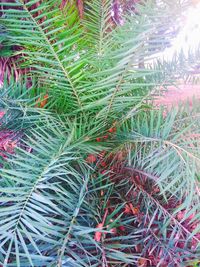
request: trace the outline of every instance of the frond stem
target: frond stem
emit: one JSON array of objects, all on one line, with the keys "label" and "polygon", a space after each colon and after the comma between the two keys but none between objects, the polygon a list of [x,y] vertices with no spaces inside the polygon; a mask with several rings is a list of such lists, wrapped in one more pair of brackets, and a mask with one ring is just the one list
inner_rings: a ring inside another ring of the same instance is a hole
[{"label": "frond stem", "polygon": [[[139,185],[133,180],[130,181],[133,183],[134,183],[134,185],[150,199],[151,199],[152,202],[163,211],[163,213],[169,217],[171,221],[172,221],[182,229],[183,231],[191,236],[192,234],[189,230],[185,228],[182,224],[160,204],[154,197],[147,192],[144,188]],[[192,238],[196,240],[199,244],[200,242],[200,241],[197,237],[193,236]],[[129,170],[131,169],[130,167]],[[134,169],[133,170],[134,172]]]},{"label": "frond stem", "polygon": [[31,14],[23,0],[20,0],[20,1],[23,6],[23,7],[29,15],[31,19],[35,25],[38,29],[44,39],[48,45],[54,57],[58,63],[66,78],[69,83],[76,98],[80,109],[82,109],[82,104],[80,99],[76,90],[69,74],[65,68],[64,67],[57,54],[54,49],[49,40],[44,33],[41,27],[37,22],[33,16]]}]

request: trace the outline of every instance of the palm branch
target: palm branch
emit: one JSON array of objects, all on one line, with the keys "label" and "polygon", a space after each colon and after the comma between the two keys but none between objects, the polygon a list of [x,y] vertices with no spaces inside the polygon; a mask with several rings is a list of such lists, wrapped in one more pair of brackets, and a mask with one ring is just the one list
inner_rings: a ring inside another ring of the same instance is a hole
[{"label": "palm branch", "polygon": [[18,0],[14,1],[8,0],[1,3],[3,13],[0,20],[7,33],[2,43],[21,47],[13,54],[16,58],[15,64],[20,71],[20,77],[16,80],[16,76],[11,70],[9,79],[3,77],[4,84],[1,90],[0,109],[3,113],[0,124],[0,131],[10,131],[21,136],[12,151],[6,151],[6,157],[1,158],[0,181],[0,262],[3,266],[106,266],[141,266],[147,264],[151,266],[179,266],[190,264],[199,258],[199,114],[198,105],[191,109],[186,106],[172,109],[165,118],[166,108],[155,109],[152,105],[152,101],[162,88],[175,83],[181,76],[188,78],[188,67],[194,64],[194,58],[200,54],[196,50],[191,61],[181,55],[168,62],[157,59],[157,52],[163,50],[173,37],[169,30],[176,26],[188,3],[173,1],[155,1],[141,2],[134,7],[134,12],[123,12],[123,25],[113,22],[113,1],[84,1],[84,17],[74,1],[36,0],[30,1]]}]

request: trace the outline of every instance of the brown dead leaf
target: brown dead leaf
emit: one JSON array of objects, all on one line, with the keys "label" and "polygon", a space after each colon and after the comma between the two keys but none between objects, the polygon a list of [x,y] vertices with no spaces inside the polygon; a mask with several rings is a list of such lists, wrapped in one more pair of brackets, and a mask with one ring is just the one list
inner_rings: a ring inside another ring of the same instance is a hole
[{"label": "brown dead leaf", "polygon": [[135,207],[134,208],[131,202],[129,205],[129,206],[133,215],[138,215],[139,213],[139,208]]},{"label": "brown dead leaf", "polygon": [[[102,241],[101,240],[102,234],[102,232],[97,232],[99,231],[95,232],[94,240],[98,242]],[[103,229],[103,223],[99,223],[96,227],[97,228]]]},{"label": "brown dead leaf", "polygon": [[92,163],[96,162],[97,158],[95,155],[91,154],[90,153],[86,159],[87,164],[88,163]]},{"label": "brown dead leaf", "polygon": [[131,214],[131,210],[129,205],[127,204],[126,203],[124,213],[127,214]]},{"label": "brown dead leaf", "polygon": [[60,3],[60,8],[61,10],[66,6],[67,2],[67,0],[62,0],[61,5]]},{"label": "brown dead leaf", "polygon": [[5,115],[5,111],[0,111],[0,119]]},{"label": "brown dead leaf", "polygon": [[144,258],[140,258],[138,261],[137,266],[140,267],[147,267],[147,259]]},{"label": "brown dead leaf", "polygon": [[40,97],[36,102],[36,107],[40,108],[44,108],[46,105],[48,101],[49,96],[47,95],[49,94],[45,94],[42,99]]},{"label": "brown dead leaf", "polygon": [[84,7],[83,0],[77,0],[77,5],[79,13],[80,20],[81,19],[83,19],[84,15]]}]

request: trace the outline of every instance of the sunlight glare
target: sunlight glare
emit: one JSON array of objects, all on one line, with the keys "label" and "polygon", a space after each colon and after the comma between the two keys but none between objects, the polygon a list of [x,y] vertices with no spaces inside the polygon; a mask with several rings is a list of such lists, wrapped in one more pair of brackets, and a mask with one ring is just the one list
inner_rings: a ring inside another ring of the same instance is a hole
[{"label": "sunlight glare", "polygon": [[183,27],[173,42],[171,47],[166,49],[163,53],[163,57],[167,59],[171,59],[175,53],[179,53],[182,50],[185,55],[187,55],[189,51],[193,51],[193,50],[198,48],[200,44],[200,3],[196,5],[191,7],[190,7],[185,16],[183,22]]}]

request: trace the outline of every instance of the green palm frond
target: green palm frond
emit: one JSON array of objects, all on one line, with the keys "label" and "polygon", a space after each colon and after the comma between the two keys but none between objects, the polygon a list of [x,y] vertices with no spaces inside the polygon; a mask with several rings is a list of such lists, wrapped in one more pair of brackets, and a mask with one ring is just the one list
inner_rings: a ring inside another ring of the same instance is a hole
[{"label": "green palm frond", "polygon": [[[155,250],[160,259],[159,264],[164,264],[166,258],[172,264],[177,264],[178,261],[184,262],[184,257],[195,257],[195,252],[198,259],[199,250],[191,250],[192,245],[199,246],[200,240],[196,235],[199,231],[199,226],[197,222],[199,221],[199,182],[198,177],[200,158],[198,139],[191,136],[199,136],[199,129],[198,116],[189,117],[179,110],[171,112],[164,120],[162,111],[153,111],[148,114],[142,114],[135,117],[128,123],[124,127],[118,138],[125,139],[123,145],[120,145],[120,149],[128,154],[127,162],[122,169],[122,174],[119,174],[119,179],[127,181],[126,195],[130,197],[126,200],[132,202],[134,206],[139,206],[140,210],[144,212],[143,219],[140,225],[145,237],[141,239],[141,245],[145,245],[143,248],[143,253],[149,255]],[[177,128],[184,123],[182,132]],[[174,247],[179,247],[175,250],[174,251]]]},{"label": "green palm frond", "polygon": [[[200,153],[198,143],[198,139],[194,139],[191,137],[199,134],[199,127],[198,116],[192,117],[183,117],[179,114],[180,110],[173,111],[164,119],[162,111],[150,111],[149,115],[146,114],[135,117],[131,120],[129,131],[126,135],[127,141],[132,140],[131,142],[134,148],[132,158],[134,159],[129,158],[129,162],[132,162],[132,166],[141,169],[147,173],[152,174],[152,177],[159,177],[158,181],[154,180],[162,189],[162,193],[170,191],[174,195],[176,191],[183,194],[178,197],[183,197],[186,193],[190,194],[191,190],[196,180],[196,175],[198,172],[200,161],[199,162]],[[176,188],[178,183],[182,188]],[[177,130],[180,126],[182,130]]]},{"label": "green palm frond", "polygon": [[[72,130],[72,123],[67,124],[67,122],[62,123],[58,120],[52,120],[47,126],[38,128],[29,132],[29,137],[23,141],[26,146],[30,148],[28,151],[21,148],[11,157],[6,162],[2,161],[3,167],[0,171],[1,178],[0,182],[1,188],[1,217],[0,232],[2,233],[0,239],[2,264],[6,265],[8,260],[12,257],[12,263],[16,266],[40,266],[41,263],[50,266],[64,266],[69,263],[73,266],[94,266],[101,262],[101,250],[98,243],[92,237],[97,230],[95,228],[98,222],[101,218],[102,209],[97,197],[102,189],[112,191],[112,183],[107,182],[104,175],[99,175],[84,162],[84,157],[87,156],[88,151],[92,153],[98,152],[98,147],[94,147],[89,141],[85,141],[84,134],[77,140],[76,121]],[[109,247],[106,250],[109,257],[122,262],[129,262],[136,261],[138,256],[127,255],[124,261],[125,252],[118,252],[117,249]],[[123,245],[124,249],[127,245],[125,240]],[[81,248],[84,252],[83,256],[80,250]],[[104,149],[101,144],[100,149]],[[79,262],[76,265],[75,260]]]},{"label": "green palm frond", "polygon": [[[180,24],[179,19],[187,7],[189,1],[146,1],[138,3],[132,13],[123,14],[123,24],[115,23],[112,11],[114,1],[84,1],[84,16],[79,12],[75,1],[50,0],[6,0],[1,3],[1,22],[4,35],[0,40],[0,44],[19,47],[14,53],[13,61],[20,75],[12,75],[12,71],[3,74],[0,91],[0,147],[5,153],[0,153],[0,265],[11,267],[47,266],[52,267],[85,266],[102,267],[117,266],[140,266],[144,263],[153,266],[181,266],[199,258],[200,254],[199,217],[199,183],[200,157],[199,142],[200,132],[198,103],[192,106],[175,107],[170,111],[163,108],[152,108],[152,101],[161,89],[173,84],[180,78],[188,80],[188,68],[199,60],[199,50],[186,56],[181,54],[168,61],[161,60],[159,54],[174,37],[173,32]],[[5,131],[12,133],[20,133],[19,143],[10,143],[15,147],[9,154],[9,143],[3,140]],[[45,105],[41,103],[46,95]]]},{"label": "green palm frond", "polygon": [[[5,17],[3,20],[7,28],[13,37],[13,41],[24,48],[22,51],[29,65],[33,70],[33,72],[40,76],[41,83],[45,85],[45,90],[49,90],[57,88],[56,94],[61,94],[65,101],[64,102],[68,101],[67,106],[72,109],[77,108],[81,108],[81,100],[76,88],[77,81],[81,79],[82,75],[77,70],[83,65],[83,61],[76,60],[78,53],[76,47],[80,40],[81,36],[81,30],[78,23],[70,25],[68,19],[72,23],[72,19],[76,20],[77,16],[77,9],[70,10],[70,15],[67,20],[60,12],[58,2],[56,1],[46,1],[40,4],[40,1],[32,1],[30,2],[20,1],[16,3],[3,3],[3,7],[9,5],[9,9],[5,9]],[[62,92],[65,92],[63,97]]]},{"label": "green palm frond", "polygon": [[[38,266],[42,263],[48,266],[97,266],[103,261],[114,266],[125,264],[136,264],[141,256],[145,257],[150,251],[155,255],[154,251],[161,256],[159,264],[164,264],[164,258],[170,260],[171,264],[184,261],[186,251],[188,258],[198,256],[198,251],[191,251],[191,241],[195,246],[199,241],[197,236],[198,226],[190,230],[184,225],[192,214],[191,227],[198,218],[199,196],[195,186],[198,181],[198,150],[193,155],[187,140],[187,133],[198,133],[198,128],[193,117],[184,112],[173,112],[164,120],[162,114],[163,110],[159,111],[154,110],[147,115],[142,114],[125,123],[116,135],[106,144],[94,142],[98,132],[104,130],[104,124],[97,126],[91,121],[86,124],[85,118],[72,122],[63,118],[47,118],[46,123],[29,132],[29,136],[23,141],[29,150],[18,149],[18,152],[6,161],[2,161],[3,167],[1,171],[1,228],[1,253],[0,258],[5,266],[7,260],[12,258],[12,265],[19,266]],[[97,155],[102,150],[106,150],[116,154],[120,151],[125,151],[128,156],[125,160],[121,171],[114,173],[114,178],[110,179],[111,171],[110,166],[103,175],[98,169],[98,164],[88,165],[85,160],[89,152]],[[132,202],[135,207],[139,205],[142,218],[124,215],[124,207],[126,202]],[[123,225],[127,231],[122,233],[116,237],[111,230]],[[106,209],[109,209],[103,229],[96,228],[105,215]],[[102,232],[102,243],[93,239],[96,231]],[[186,126],[182,132],[178,131],[176,126],[182,123]],[[182,244],[184,239],[184,246],[174,252],[174,247]],[[179,213],[184,210],[181,220]],[[141,179],[138,184],[138,178],[134,179],[135,175]]]},{"label": "green palm frond", "polygon": [[[118,118],[128,113],[134,113],[134,108],[139,109],[144,104],[144,100],[149,97],[149,92],[154,88],[170,83],[175,76],[174,71],[165,74],[165,64],[158,67],[146,67],[145,63],[159,51],[165,47],[165,43],[173,38],[169,33],[162,42],[161,34],[176,25],[178,18],[185,7],[177,3],[171,11],[171,2],[159,5],[151,1],[143,5],[138,5],[138,12],[144,16],[135,15],[124,18],[124,26],[116,25],[112,26],[112,1],[89,1],[85,3],[85,18],[82,23],[78,17],[76,6],[69,2],[61,12],[58,1],[44,1],[39,5],[39,0],[31,2],[20,1],[16,3],[3,3],[3,7],[10,7],[5,9],[4,16],[1,20],[6,26],[12,41],[23,47],[21,52],[26,60],[22,65],[31,67],[31,72],[39,78],[39,90],[52,96],[50,100],[50,106],[60,111],[64,110],[71,113],[75,113],[86,110],[93,111],[99,117],[116,119],[116,113]],[[141,69],[141,59],[144,65]]]},{"label": "green palm frond", "polygon": [[[78,171],[78,166],[84,171],[84,165],[81,166],[81,157],[77,153],[82,144],[71,144],[73,133],[69,133],[65,130],[54,123],[52,131],[50,132],[39,129],[32,131],[32,135],[26,142],[26,146],[33,150],[32,154],[20,148],[18,153],[5,163],[3,169],[1,169],[1,201],[5,204],[1,211],[1,232],[5,232],[1,236],[1,251],[5,257],[4,264],[9,257],[17,252],[16,259],[16,266],[22,266],[24,261],[28,260],[27,265],[37,266],[38,262],[47,262],[52,260],[52,256],[48,254],[51,250],[55,258],[58,249],[59,241],[70,228],[73,221],[72,218],[77,216],[81,204],[84,198],[88,178],[81,175]],[[12,214],[11,218],[12,224],[6,219],[9,212]],[[86,179],[84,185],[82,179]],[[6,190],[3,189],[7,183]]]},{"label": "green palm frond", "polygon": [[[17,131],[22,130],[26,130],[31,127],[40,120],[42,121],[47,119],[46,118],[52,113],[47,110],[41,109],[35,107],[35,103],[38,98],[36,90],[36,85],[33,79],[31,82],[25,77],[16,81],[13,75],[9,77],[9,82],[7,81],[6,74],[5,76],[4,83],[0,90],[0,111],[5,115],[0,118],[1,123],[0,126],[1,129],[9,129]],[[27,84],[29,84],[29,88],[27,88]]]},{"label": "green palm frond", "polygon": [[[94,49],[90,48],[89,53],[91,53],[91,59],[89,63],[94,73],[89,72],[86,76],[88,80],[81,91],[84,95],[86,107],[90,109],[99,110],[98,116],[108,117],[111,116],[115,117],[120,115],[127,114],[132,114],[137,110],[142,107],[146,99],[148,99],[150,91],[154,90],[154,93],[159,92],[158,88],[168,84],[177,78],[177,71],[166,72],[166,63],[161,64],[148,67],[148,63],[151,58],[157,57],[156,53],[158,48],[160,50],[165,47],[158,33],[176,25],[176,18],[178,18],[177,8],[174,14],[171,10],[171,4],[166,4],[165,9],[166,13],[163,15],[163,6],[158,7],[151,2],[145,4],[137,7],[144,16],[138,16],[138,14],[133,14],[125,19],[123,26],[115,27],[111,30],[103,27],[105,25],[104,21],[113,19],[109,12],[103,13],[104,5],[107,1],[100,5],[98,0],[98,8],[96,8],[96,13],[99,12],[101,20],[97,21],[88,16],[89,23],[88,27],[89,39],[92,31],[94,41],[96,41]],[[163,42],[170,41],[173,37],[169,35]],[[160,7],[162,10],[162,18],[158,16]],[[100,52],[96,50],[100,43],[102,48]],[[140,67],[141,57],[143,62],[143,67]],[[95,3],[93,8],[95,11]],[[87,26],[87,19],[85,25]],[[102,45],[102,39],[104,40]]]}]

